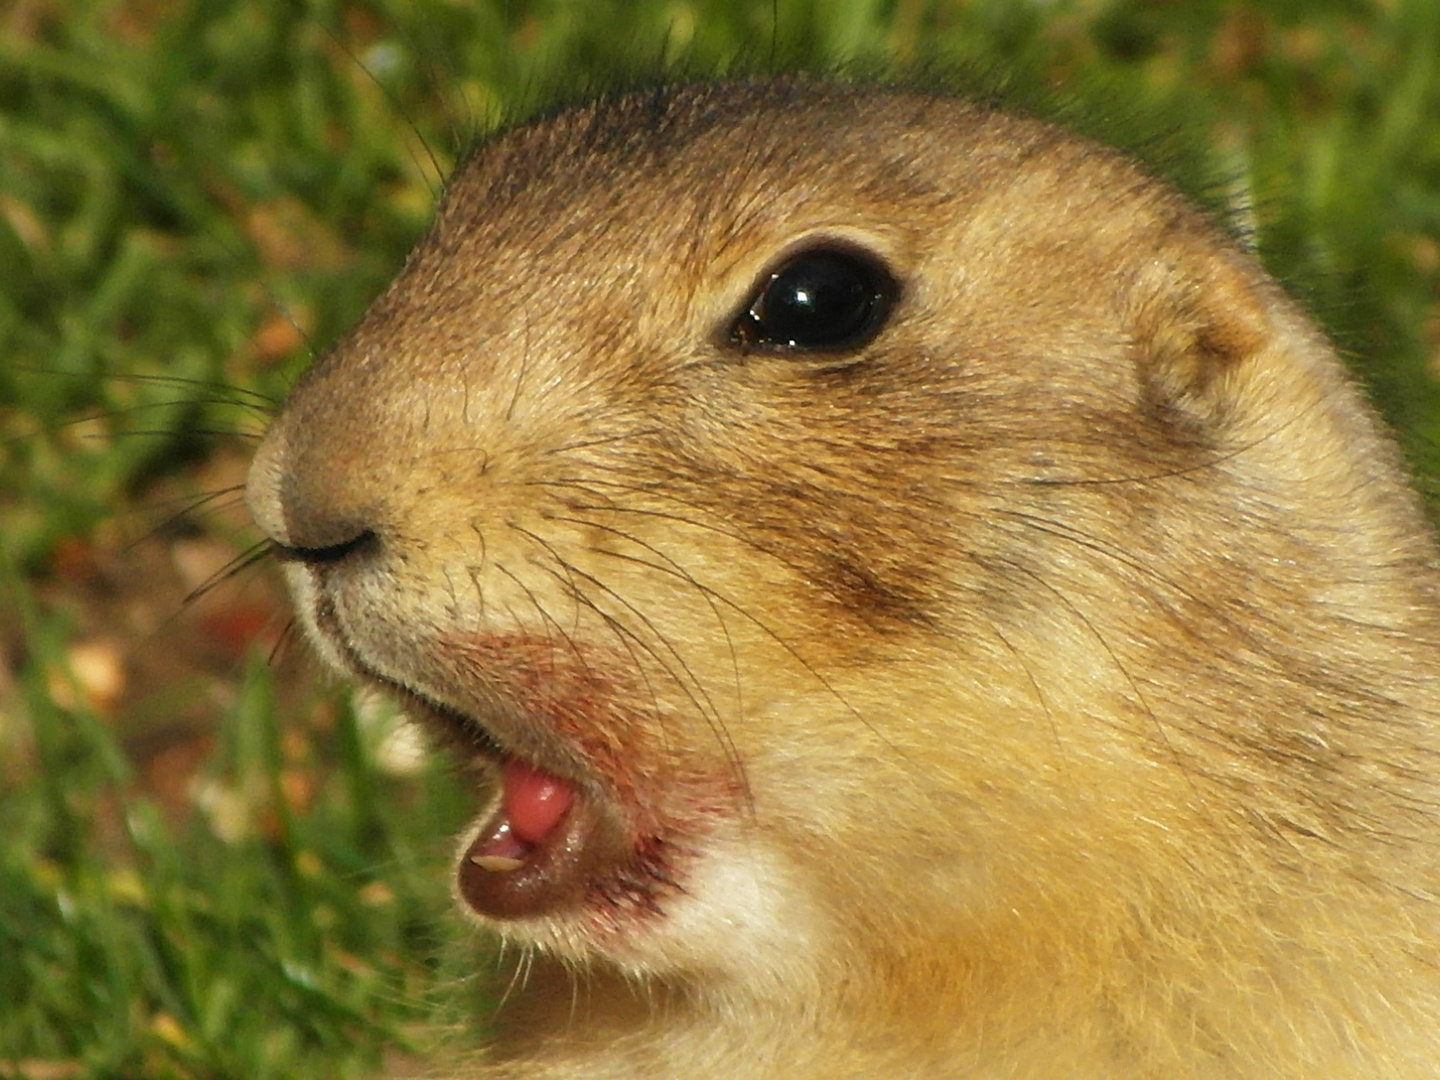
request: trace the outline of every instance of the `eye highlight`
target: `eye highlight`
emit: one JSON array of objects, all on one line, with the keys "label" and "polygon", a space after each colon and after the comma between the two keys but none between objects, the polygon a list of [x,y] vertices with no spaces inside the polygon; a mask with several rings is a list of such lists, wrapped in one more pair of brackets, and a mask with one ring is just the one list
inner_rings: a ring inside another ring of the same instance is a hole
[{"label": "eye highlight", "polygon": [[893,277],[879,260],[865,252],[834,246],[821,246],[800,251],[767,274],[730,328],[729,341],[746,351],[809,353],[840,352],[855,349],[873,340],[884,324],[899,290]]}]

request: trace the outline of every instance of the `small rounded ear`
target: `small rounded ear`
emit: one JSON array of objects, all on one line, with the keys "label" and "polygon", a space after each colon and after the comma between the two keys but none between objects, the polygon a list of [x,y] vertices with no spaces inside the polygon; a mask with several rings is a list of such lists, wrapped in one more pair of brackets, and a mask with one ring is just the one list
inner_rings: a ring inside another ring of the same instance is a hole
[{"label": "small rounded ear", "polygon": [[1229,374],[1268,345],[1275,331],[1268,313],[1270,285],[1260,272],[1219,251],[1197,245],[1157,257],[1140,276],[1131,323],[1143,406],[1160,422],[1197,434],[1224,424],[1230,409]]}]

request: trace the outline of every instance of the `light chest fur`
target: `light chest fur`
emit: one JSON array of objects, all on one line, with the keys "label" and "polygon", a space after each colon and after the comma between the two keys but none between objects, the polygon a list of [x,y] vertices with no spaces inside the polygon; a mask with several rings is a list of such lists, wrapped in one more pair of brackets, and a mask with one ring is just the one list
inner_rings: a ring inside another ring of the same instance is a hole
[{"label": "light chest fur", "polygon": [[570,111],[496,137],[456,174],[433,232],[363,321],[304,378],[255,459],[248,497],[287,569],[310,638],[338,668],[398,693],[496,792],[459,847],[456,898],[520,957],[491,1045],[455,1072],[479,1078],[904,1078],[1416,1078],[1440,1075],[1439,821],[1440,611],[1435,545],[1393,450],[1323,338],[1249,257],[1175,194],[1114,153],[1041,124],[959,101],[784,81],[660,90]]}]

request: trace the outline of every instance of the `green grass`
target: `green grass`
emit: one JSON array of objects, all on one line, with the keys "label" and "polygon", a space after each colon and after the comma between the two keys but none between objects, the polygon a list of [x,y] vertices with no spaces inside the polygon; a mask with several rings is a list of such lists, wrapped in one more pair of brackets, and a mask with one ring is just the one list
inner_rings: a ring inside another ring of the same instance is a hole
[{"label": "green grass", "polygon": [[[167,650],[164,615],[132,616],[143,591],[132,558],[179,564],[201,539],[240,548],[254,539],[226,499],[174,523],[169,508],[239,479],[235,466],[304,361],[359,314],[424,227],[437,189],[471,135],[552,98],[607,84],[620,71],[689,75],[741,68],[897,65],[987,86],[1004,77],[1024,102],[1047,95],[1085,127],[1151,150],[1247,231],[1273,270],[1303,296],[1353,356],[1432,490],[1440,473],[1440,94],[1440,7],[1429,0],[1147,3],[876,0],[603,0],[494,3],[195,0],[166,4],[43,0],[0,14],[0,646],[0,836],[0,1077],[288,1077],[362,1075],[393,1045],[425,1047],[424,1020],[454,991],[466,997],[467,954],[446,952],[445,835],[464,814],[465,796],[438,765],[407,776],[385,769],[377,731],[345,695],[314,691],[245,635],[203,678],[169,674],[141,689],[139,672]],[[206,640],[254,622],[246,593],[222,590]],[[79,661],[94,654],[120,662],[127,685],[109,693]],[[177,767],[155,749],[157,731],[204,749]],[[181,797],[158,781],[182,768]]]},{"label": "green grass", "polygon": [[[295,740],[283,738],[263,666],[245,671],[215,759],[201,774],[216,805],[181,827],[166,821],[153,803],[127,793],[130,770],[96,716],[59,706],[27,681],[24,698],[33,727],[35,775],[0,803],[7,844],[0,861],[0,999],[8,1003],[0,1027],[0,1074],[63,1069],[60,1076],[275,1077],[359,1075],[375,1065],[385,1045],[414,1043],[403,1030],[426,1015],[439,947],[434,921],[443,903],[430,836],[416,834],[425,823],[453,817],[454,787],[438,777],[402,788],[382,782],[353,710],[339,710],[329,730],[296,761]],[[303,772],[321,790],[301,809],[285,785]],[[39,654],[48,653],[46,627],[34,627]]]}]

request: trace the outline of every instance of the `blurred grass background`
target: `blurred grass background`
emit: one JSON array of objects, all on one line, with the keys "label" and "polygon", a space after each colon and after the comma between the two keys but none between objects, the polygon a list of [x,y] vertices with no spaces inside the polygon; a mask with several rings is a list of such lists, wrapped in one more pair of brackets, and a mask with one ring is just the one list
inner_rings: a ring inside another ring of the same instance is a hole
[{"label": "blurred grass background", "polygon": [[451,948],[445,919],[448,837],[470,802],[439,764],[416,752],[384,706],[318,684],[301,648],[289,647],[283,598],[264,566],[206,588],[254,540],[238,499],[249,447],[305,360],[356,318],[423,229],[442,179],[472,135],[561,91],[604,85],[618,68],[697,74],[748,66],[912,65],[1009,77],[1022,101],[1050,94],[1092,130],[1152,146],[1200,194],[1247,231],[1267,262],[1328,325],[1358,366],[1430,490],[1440,490],[1440,6],[1428,0],[516,0],[488,3],[418,0],[11,0],[0,7],[0,732],[0,1077],[338,1077],[406,1067],[405,1051],[424,1051],[440,1001],[468,998],[470,952]]}]

